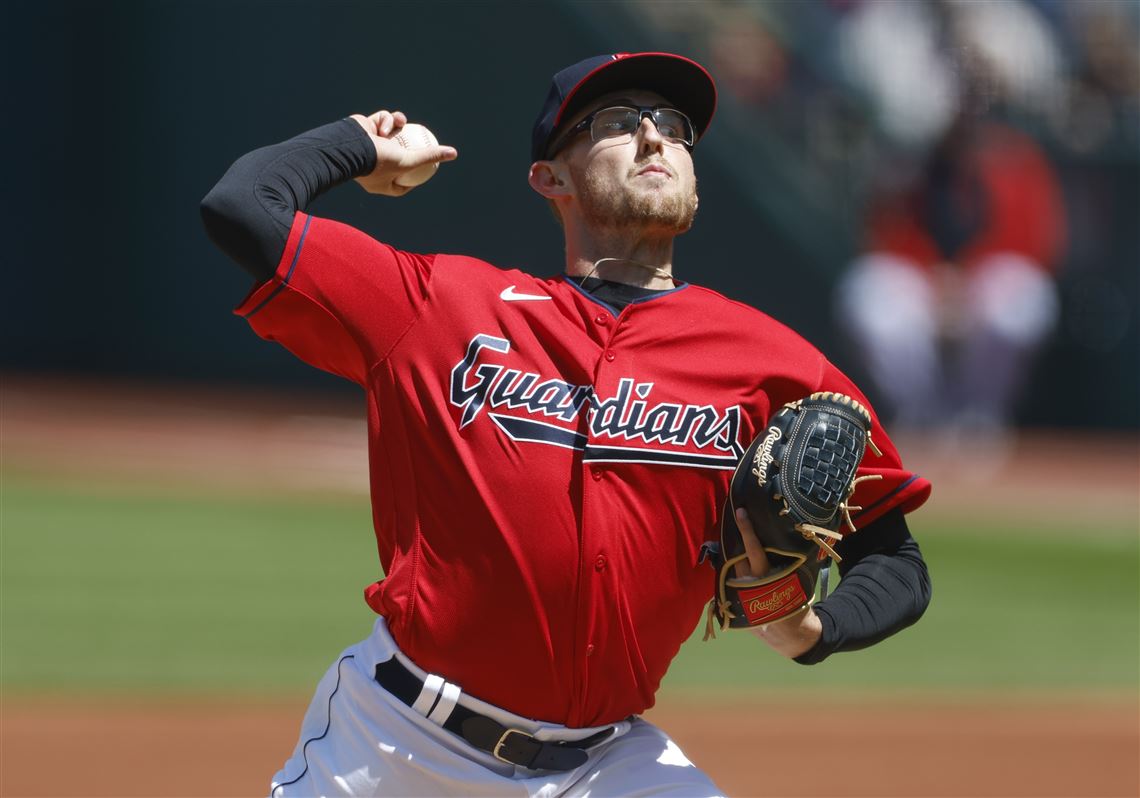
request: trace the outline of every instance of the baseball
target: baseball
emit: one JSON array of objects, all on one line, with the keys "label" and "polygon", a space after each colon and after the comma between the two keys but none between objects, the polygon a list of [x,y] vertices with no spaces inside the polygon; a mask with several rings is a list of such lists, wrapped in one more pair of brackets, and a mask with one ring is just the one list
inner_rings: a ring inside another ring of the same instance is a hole
[{"label": "baseball", "polygon": [[[392,139],[403,147],[409,149],[417,149],[439,145],[438,141],[432,132],[425,126],[413,123],[407,123]],[[432,178],[438,169],[438,163],[434,162],[422,165],[400,175],[394,180],[396,184],[407,187],[419,186]]]}]

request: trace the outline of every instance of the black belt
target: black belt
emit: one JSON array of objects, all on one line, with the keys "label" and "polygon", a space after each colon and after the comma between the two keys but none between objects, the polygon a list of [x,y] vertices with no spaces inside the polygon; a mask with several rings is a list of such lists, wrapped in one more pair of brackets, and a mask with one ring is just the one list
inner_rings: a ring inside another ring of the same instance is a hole
[{"label": "black belt", "polygon": [[[535,770],[567,771],[578,767],[588,760],[587,749],[603,741],[615,732],[612,727],[584,739],[571,742],[556,742],[542,741],[521,730],[504,726],[493,719],[477,713],[457,703],[442,727],[464,739],[473,746],[491,754],[501,761]],[[377,664],[374,678],[386,690],[411,708],[424,688],[424,682],[407,669],[397,658]]]}]

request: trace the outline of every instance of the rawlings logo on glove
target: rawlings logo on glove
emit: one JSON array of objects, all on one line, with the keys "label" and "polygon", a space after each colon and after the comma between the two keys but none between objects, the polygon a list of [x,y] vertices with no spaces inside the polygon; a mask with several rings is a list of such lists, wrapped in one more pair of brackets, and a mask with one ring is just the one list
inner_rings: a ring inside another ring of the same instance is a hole
[{"label": "rawlings logo on glove", "polygon": [[758,449],[754,458],[753,475],[757,477],[757,481],[760,486],[764,485],[773,460],[772,450],[775,444],[782,436],[782,430],[774,426],[769,428],[768,435]]},{"label": "rawlings logo on glove", "polygon": [[[840,560],[831,543],[841,539],[838,529],[845,523],[854,531],[849,501],[859,481],[881,478],[876,475],[856,477],[867,446],[880,455],[871,437],[871,413],[851,397],[823,391],[785,405],[774,415],[767,429],[752,442],[734,473],[722,520],[720,544],[706,544],[701,553],[717,570],[717,591],[710,603],[706,639],[715,635],[714,618],[724,628],[746,628],[776,621],[808,608],[813,600],[822,562],[828,558]],[[770,570],[762,576],[739,576],[737,564],[748,565],[748,555],[735,519],[736,509],[744,508],[769,561]]]}]

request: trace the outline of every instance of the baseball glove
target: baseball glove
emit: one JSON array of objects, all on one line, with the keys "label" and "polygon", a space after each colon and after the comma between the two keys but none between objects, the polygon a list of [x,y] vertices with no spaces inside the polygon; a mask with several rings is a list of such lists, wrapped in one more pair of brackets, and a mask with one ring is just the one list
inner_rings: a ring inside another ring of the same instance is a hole
[{"label": "baseball glove", "polygon": [[[871,413],[851,397],[831,392],[820,392],[782,406],[748,448],[734,474],[722,518],[720,543],[706,543],[703,552],[717,571],[716,594],[709,605],[706,639],[715,635],[714,618],[722,628],[747,628],[777,621],[807,608],[813,602],[821,567],[827,559],[841,560],[831,545],[842,537],[837,531],[845,523],[854,531],[850,511],[860,508],[847,505],[857,483],[880,476],[855,476],[867,447],[880,454],[871,437]],[[735,519],[736,508],[744,508],[770,563],[769,573],[759,577],[736,577],[735,566],[749,559]]]}]

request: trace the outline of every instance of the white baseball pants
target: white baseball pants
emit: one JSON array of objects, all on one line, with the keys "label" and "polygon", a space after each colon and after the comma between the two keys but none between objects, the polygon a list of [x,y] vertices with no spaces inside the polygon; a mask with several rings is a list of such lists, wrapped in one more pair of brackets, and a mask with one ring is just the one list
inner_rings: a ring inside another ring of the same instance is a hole
[{"label": "white baseball pants", "polygon": [[[428,676],[401,653],[388,633],[384,619],[379,618],[369,638],[345,650],[320,681],[304,719],[299,740],[292,756],[272,779],[271,798],[299,796],[516,796],[526,798],[629,796],[722,796],[721,791],[692,763],[663,731],[638,716],[614,725],[614,736],[590,749],[586,764],[567,772],[535,771],[506,763],[468,744],[464,739],[440,727],[447,717],[437,706],[428,719],[384,690],[374,679],[375,665],[396,656],[416,675]],[[460,693],[457,700],[469,708],[543,740],[582,740],[608,727],[577,729],[525,719]],[[455,696],[458,688],[435,678],[442,696],[439,706]]]}]

